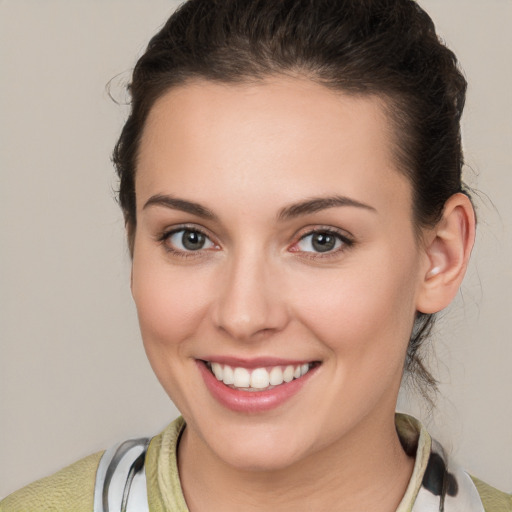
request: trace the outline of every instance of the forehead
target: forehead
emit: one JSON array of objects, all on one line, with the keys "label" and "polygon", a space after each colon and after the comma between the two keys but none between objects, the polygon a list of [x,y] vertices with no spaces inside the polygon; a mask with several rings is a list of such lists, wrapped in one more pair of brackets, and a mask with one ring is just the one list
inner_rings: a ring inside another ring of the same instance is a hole
[{"label": "forehead", "polygon": [[352,196],[364,202],[394,200],[400,192],[409,205],[410,189],[408,181],[397,169],[393,153],[393,132],[382,100],[374,96],[356,96],[334,91],[306,79],[276,78],[253,84],[221,84],[209,82],[196,82],[170,90],[155,103],[147,120],[140,147],[136,184],[138,201],[157,193],[171,193],[178,187],[181,194],[193,194],[195,199],[208,201],[213,190],[219,197],[228,192],[261,198],[271,193],[276,200],[291,201],[298,196],[323,195],[337,193]]}]

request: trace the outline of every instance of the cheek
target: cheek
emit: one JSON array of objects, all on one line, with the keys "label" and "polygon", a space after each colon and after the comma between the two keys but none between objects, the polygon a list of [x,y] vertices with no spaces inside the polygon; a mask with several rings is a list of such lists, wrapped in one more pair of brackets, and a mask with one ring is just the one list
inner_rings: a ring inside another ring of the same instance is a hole
[{"label": "cheek", "polygon": [[207,293],[208,287],[201,272],[196,271],[185,271],[181,268],[173,268],[160,260],[153,261],[143,257],[138,258],[136,253],[133,263],[132,293],[137,309],[142,336],[146,349],[174,350],[180,342],[190,337],[198,330],[208,303]]},{"label": "cheek", "polygon": [[[362,257],[352,266],[336,271],[320,272],[306,279],[302,276],[296,280],[296,287],[293,295],[299,298],[297,302],[297,314],[301,319],[318,338],[323,340],[330,350],[339,354],[361,358],[378,358],[393,348],[399,362],[405,352],[413,322],[415,311],[415,290],[413,274],[414,260],[404,261],[397,261],[391,253],[382,252],[377,259],[379,265]],[[411,273],[404,272],[404,264],[411,268]]]}]

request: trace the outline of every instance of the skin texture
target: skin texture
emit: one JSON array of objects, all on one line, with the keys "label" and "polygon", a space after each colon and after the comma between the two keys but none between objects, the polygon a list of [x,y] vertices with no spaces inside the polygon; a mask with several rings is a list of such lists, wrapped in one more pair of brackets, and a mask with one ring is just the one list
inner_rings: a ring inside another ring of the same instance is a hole
[{"label": "skin texture", "polygon": [[[145,348],[156,375],[188,423],[179,448],[179,465],[185,496],[191,510],[263,510],[265,502],[271,510],[395,510],[407,486],[413,463],[402,450],[394,428],[394,412],[406,350],[416,311],[439,310],[450,301],[460,284],[472,243],[472,209],[462,196],[455,196],[438,230],[427,231],[419,244],[412,219],[411,188],[406,178],[397,171],[392,155],[392,131],[379,98],[355,97],[333,92],[304,78],[271,78],[260,84],[228,85],[199,82],[173,89],[157,101],[149,116],[141,143],[136,181],[137,219],[133,261],[132,287]],[[276,409],[255,413],[231,412],[212,397],[198,371],[197,360],[215,357],[273,357],[322,363],[300,391]],[[366,206],[336,206],[284,217],[282,210],[310,199],[343,196]],[[179,236],[164,236],[183,226],[203,232],[208,238],[202,250],[186,252]],[[314,230],[328,230],[342,235],[334,250],[324,253],[314,252],[309,234]],[[212,218],[159,203],[147,204],[159,195],[196,203],[213,214]]]}]

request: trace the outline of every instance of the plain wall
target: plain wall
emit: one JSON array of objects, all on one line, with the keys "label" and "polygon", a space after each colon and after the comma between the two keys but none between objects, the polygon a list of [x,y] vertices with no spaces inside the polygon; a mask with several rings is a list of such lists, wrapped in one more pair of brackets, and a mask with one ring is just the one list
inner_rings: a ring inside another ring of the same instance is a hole
[{"label": "plain wall", "polygon": [[[112,77],[112,94],[123,102],[123,89],[135,60],[176,3],[162,0],[95,0],[71,2],[67,0],[4,0],[0,2],[0,156],[0,496],[128,436],[154,435],[178,414],[153,375],[144,355],[129,289],[130,262],[125,245],[122,216],[114,200],[115,178],[109,156],[126,114],[126,107],[115,105],[104,89]],[[512,300],[512,93],[512,2],[508,0],[422,0],[422,4],[433,17],[443,38],[459,57],[470,83],[464,126],[464,141],[469,183],[482,192],[475,197],[480,221],[477,245],[464,287],[451,310],[442,316],[435,345],[437,357],[432,363],[442,382],[438,406],[430,418],[413,397],[401,396],[400,408],[417,413],[469,471],[505,490],[512,491],[512,336],[509,329]]]}]

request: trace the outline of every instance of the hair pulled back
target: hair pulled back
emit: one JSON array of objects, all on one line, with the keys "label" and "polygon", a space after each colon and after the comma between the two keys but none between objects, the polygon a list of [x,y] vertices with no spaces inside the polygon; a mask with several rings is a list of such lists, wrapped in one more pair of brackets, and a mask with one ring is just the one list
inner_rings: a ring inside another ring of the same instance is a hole
[{"label": "hair pulled back", "polygon": [[[418,228],[436,225],[441,217],[446,200],[455,193],[462,191],[461,173],[463,162],[460,134],[460,119],[465,102],[466,82],[458,68],[456,57],[437,37],[432,19],[412,0],[189,0],[182,5],[151,40],[145,52],[136,64],[129,90],[131,97],[131,111],[114,150],[113,159],[120,180],[119,201],[127,224],[129,246],[132,251],[136,225],[135,180],[138,150],[146,119],[155,101],[171,88],[196,80],[208,80],[223,83],[255,82],[276,74],[306,77],[329,88],[356,95],[376,95],[382,98],[394,129],[395,151],[398,169],[411,181],[413,192],[414,221]],[[425,397],[437,383],[421,361],[418,349],[431,330],[433,316],[418,313],[408,349],[405,369],[413,376]]]}]

